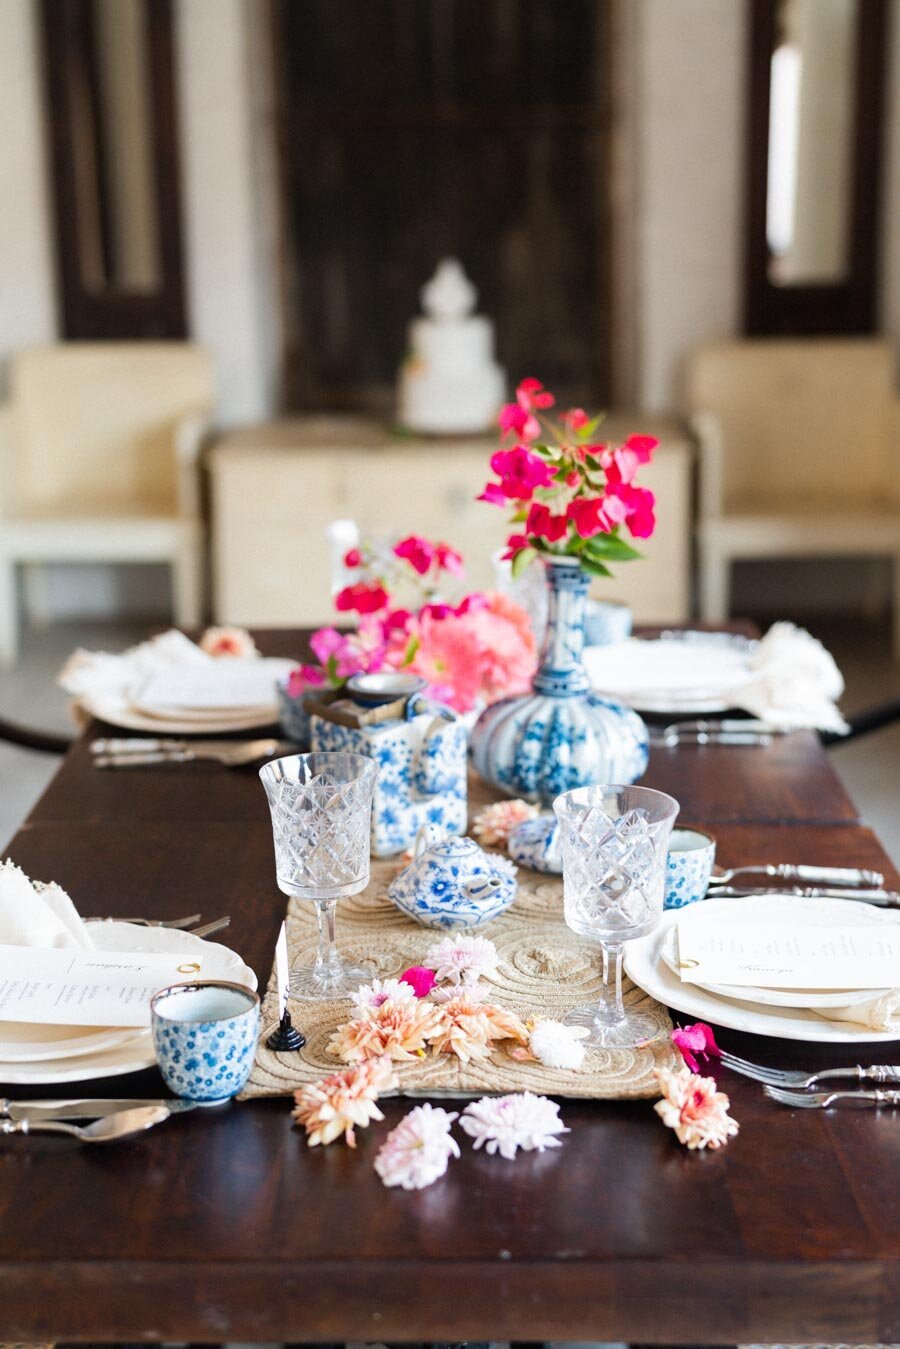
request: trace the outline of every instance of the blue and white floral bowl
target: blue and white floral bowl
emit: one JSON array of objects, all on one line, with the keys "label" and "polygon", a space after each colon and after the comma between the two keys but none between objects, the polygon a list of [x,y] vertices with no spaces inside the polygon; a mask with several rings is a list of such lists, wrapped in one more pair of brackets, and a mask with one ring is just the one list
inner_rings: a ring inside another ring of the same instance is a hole
[{"label": "blue and white floral bowl", "polygon": [[471,928],[489,922],[512,905],[517,889],[516,868],[507,858],[485,851],[470,837],[441,838],[438,830],[428,826],[417,837],[415,858],[390,885],[388,895],[402,912],[427,927],[438,929]]},{"label": "blue and white floral bowl", "polygon": [[712,837],[696,829],[673,829],[670,840],[667,863],[664,908],[669,909],[681,908],[705,898],[715,861],[716,845]]},{"label": "blue and white floral bowl", "polygon": [[237,1094],[245,1085],[253,1065],[260,1019],[260,999],[256,993],[241,985],[227,982],[199,980],[168,987],[156,993],[151,1000],[151,1025],[158,1066],[169,1089],[179,1096],[199,1101],[224,1100]]}]

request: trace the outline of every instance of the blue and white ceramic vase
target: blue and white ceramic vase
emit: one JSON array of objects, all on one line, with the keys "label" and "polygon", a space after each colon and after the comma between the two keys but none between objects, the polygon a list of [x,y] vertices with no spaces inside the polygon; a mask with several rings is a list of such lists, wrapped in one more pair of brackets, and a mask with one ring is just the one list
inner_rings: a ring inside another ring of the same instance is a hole
[{"label": "blue and white ceramic vase", "polygon": [[558,795],[573,788],[598,783],[631,784],[645,772],[648,760],[648,735],[644,723],[634,711],[593,693],[582,661],[585,603],[590,579],[575,557],[545,558],[549,604],[548,622],[539,666],[529,694],[496,702],[484,711],[472,733],[470,742],[472,762],[482,777],[506,793],[549,805]]}]

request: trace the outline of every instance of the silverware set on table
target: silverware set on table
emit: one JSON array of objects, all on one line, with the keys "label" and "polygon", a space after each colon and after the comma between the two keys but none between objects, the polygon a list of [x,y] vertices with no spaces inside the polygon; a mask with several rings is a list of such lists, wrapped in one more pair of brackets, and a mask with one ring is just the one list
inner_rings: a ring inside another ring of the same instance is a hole
[{"label": "silverware set on table", "polygon": [[135,738],[102,738],[94,740],[90,747],[94,766],[99,769],[122,769],[206,761],[215,762],[229,768],[237,768],[295,752],[296,746],[274,738],[257,739],[248,741],[216,739]]},{"label": "silverware set on table", "polygon": [[767,1097],[779,1103],[793,1108],[822,1109],[844,1103],[867,1106],[900,1106],[900,1090],[881,1089],[831,1090],[808,1090],[826,1081],[845,1080],[900,1084],[900,1066],[876,1064],[867,1067],[859,1065],[825,1069],[809,1073],[799,1070],[778,1069],[759,1065],[722,1050],[721,1061],[724,1066],[739,1074],[762,1084]]},{"label": "silverware set on table", "polygon": [[698,745],[766,746],[787,733],[785,729],[753,718],[725,718],[712,720],[704,719],[683,720],[664,726],[652,726],[648,728],[651,747],[672,748],[684,745]]},{"label": "silverware set on table", "polygon": [[[162,1100],[116,1099],[62,1099],[23,1101],[0,1099],[0,1135],[46,1133],[67,1135],[85,1143],[99,1143],[120,1141],[143,1132],[175,1115],[198,1108],[223,1105],[228,1101],[204,1102],[173,1097]],[[73,1120],[91,1121],[77,1125]]]},{"label": "silverware set on table", "polygon": [[87,918],[85,922],[97,922],[110,921],[126,923],[143,927],[176,929],[190,932],[191,935],[202,938],[208,937],[225,929],[230,923],[230,916],[224,916],[204,924],[199,923],[203,915],[198,913],[169,920],[152,919],[126,916],[118,917],[112,916]]},{"label": "silverware set on table", "polygon": [[900,892],[884,888],[884,876],[881,872],[860,868],[845,868],[811,865],[772,864],[744,866],[726,869],[715,867],[708,883],[707,898],[741,898],[767,892],[772,889],[772,882],[778,882],[778,893],[804,898],[839,898],[855,900],[886,908],[900,907]]}]

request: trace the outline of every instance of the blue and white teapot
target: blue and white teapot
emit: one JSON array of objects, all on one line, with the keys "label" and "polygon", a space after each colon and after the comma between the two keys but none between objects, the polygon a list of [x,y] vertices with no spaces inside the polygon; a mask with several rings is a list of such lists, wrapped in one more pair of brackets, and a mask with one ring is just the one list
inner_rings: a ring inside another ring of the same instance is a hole
[{"label": "blue and white teapot", "polygon": [[387,893],[401,911],[425,926],[437,929],[472,928],[492,920],[512,904],[517,891],[516,868],[506,857],[484,851],[471,837],[446,837],[433,826],[425,826],[417,836],[414,860],[391,883]]}]

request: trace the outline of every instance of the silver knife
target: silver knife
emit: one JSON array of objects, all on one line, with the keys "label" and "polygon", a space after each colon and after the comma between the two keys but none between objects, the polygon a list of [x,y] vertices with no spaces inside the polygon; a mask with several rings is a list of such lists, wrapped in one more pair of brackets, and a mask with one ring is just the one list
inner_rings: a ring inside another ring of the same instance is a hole
[{"label": "silver knife", "polygon": [[760,896],[775,893],[791,896],[813,898],[839,898],[857,900],[881,907],[892,908],[900,908],[900,892],[876,888],[854,888],[786,886],[776,891],[765,887],[750,887],[724,886],[710,889],[707,893],[707,898],[738,898]]},{"label": "silver knife", "polygon": [[203,1102],[173,1097],[155,1100],[122,1098],[104,1099],[43,1099],[28,1101],[17,1101],[0,1098],[0,1118],[34,1121],[57,1119],[97,1118],[114,1114],[129,1109],[155,1106],[165,1107],[173,1114],[182,1113],[200,1106],[216,1105],[223,1102]]}]

